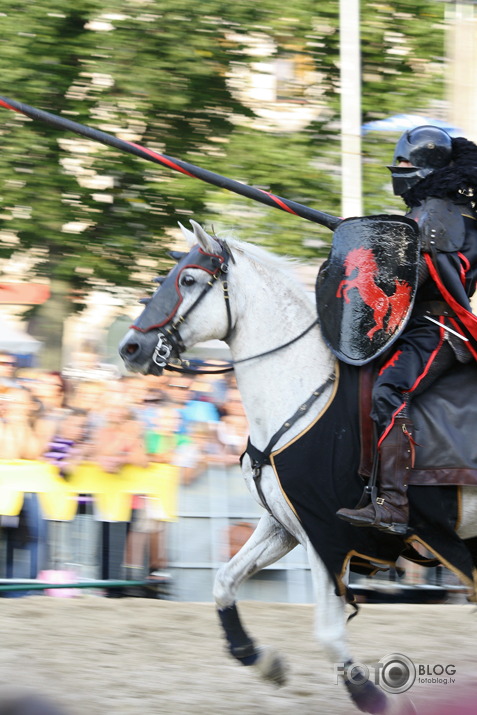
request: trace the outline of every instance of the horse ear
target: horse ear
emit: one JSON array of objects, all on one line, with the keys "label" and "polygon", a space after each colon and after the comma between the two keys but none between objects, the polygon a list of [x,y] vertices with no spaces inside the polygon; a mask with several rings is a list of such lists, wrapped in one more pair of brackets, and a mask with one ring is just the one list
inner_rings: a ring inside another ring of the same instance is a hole
[{"label": "horse ear", "polygon": [[190,222],[193,228],[194,234],[197,241],[206,252],[214,254],[221,253],[221,247],[219,243],[203,229],[201,225],[191,219]]},{"label": "horse ear", "polygon": [[190,246],[192,247],[197,241],[196,237],[193,232],[188,229],[179,222],[178,223],[184,237],[189,245]]}]

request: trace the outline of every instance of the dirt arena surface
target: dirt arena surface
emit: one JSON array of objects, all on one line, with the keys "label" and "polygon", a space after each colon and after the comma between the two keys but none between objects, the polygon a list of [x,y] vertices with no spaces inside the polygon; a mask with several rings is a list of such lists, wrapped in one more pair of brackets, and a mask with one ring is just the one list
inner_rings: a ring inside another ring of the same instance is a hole
[{"label": "dirt arena surface", "polygon": [[[225,714],[256,715],[338,715],[359,712],[352,705],[343,687],[336,685],[333,670],[313,638],[313,607],[304,605],[271,604],[248,602],[241,603],[242,618],[250,633],[260,645],[273,645],[285,656],[290,669],[288,685],[279,688],[261,681],[252,669],[241,666],[226,655],[224,642],[213,605],[141,599],[112,599],[84,595],[72,599],[37,596],[0,600],[0,696],[8,691],[35,692],[51,698],[64,709],[66,715],[141,715],[156,713],[171,715]],[[350,641],[356,660],[371,665],[390,653],[403,653],[418,666],[455,665],[455,684],[424,684],[416,682],[409,692],[420,715],[458,715],[457,702],[465,693],[475,697],[475,709],[465,711],[465,715],[477,711],[477,683],[475,661],[477,650],[477,611],[472,605],[365,605],[349,626]]]}]

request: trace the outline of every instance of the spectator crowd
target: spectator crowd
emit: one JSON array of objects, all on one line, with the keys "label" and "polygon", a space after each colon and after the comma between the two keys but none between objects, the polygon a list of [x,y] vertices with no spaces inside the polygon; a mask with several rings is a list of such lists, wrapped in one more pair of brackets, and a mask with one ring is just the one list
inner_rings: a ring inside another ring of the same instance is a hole
[{"label": "spectator crowd", "polygon": [[[246,445],[248,427],[233,373],[188,375],[183,373],[167,372],[160,376],[119,376],[113,371],[93,365],[59,373],[37,368],[18,367],[15,355],[0,352],[0,463],[21,460],[54,465],[62,478],[68,481],[81,464],[95,464],[101,471],[120,477],[121,470],[129,465],[141,468],[156,464],[175,466],[180,486],[185,489],[205,475],[211,465],[226,467],[237,465]],[[24,493],[23,507],[17,516],[0,514],[0,579],[40,579],[57,583],[68,577],[68,569],[75,566],[76,578],[122,579],[129,581],[155,580],[162,584],[168,575],[168,524],[158,500],[140,493],[131,495],[131,517],[129,522],[118,525],[103,519],[92,494],[78,494],[75,518],[65,523],[44,518],[38,492]],[[231,526],[227,538],[228,557],[234,555],[251,533],[253,526],[245,522]],[[426,578],[423,568],[406,563],[407,582],[421,584]],[[124,595],[145,595],[142,588],[123,589]],[[110,552],[115,552],[115,566],[111,566]],[[120,589],[107,592],[109,596],[121,594]]]},{"label": "spectator crowd", "polygon": [[[116,376],[112,373],[98,371],[52,372],[37,368],[18,368],[14,354],[0,353],[0,460],[25,460],[44,461],[56,466],[64,480],[82,463],[95,463],[105,472],[117,473],[126,465],[145,467],[153,463],[169,464],[177,467],[181,484],[187,486],[200,477],[211,464],[236,465],[245,447],[247,432],[246,419],[233,374],[218,375],[204,374],[190,375],[168,372],[161,376]],[[55,540],[46,531],[55,527],[43,520],[38,494],[28,493],[19,516],[0,516],[0,577],[16,577],[13,555],[14,549],[27,545],[34,550],[29,574],[20,574],[34,579],[42,567],[52,562],[53,554],[42,552],[42,543],[47,550]],[[135,494],[132,498],[132,515],[124,545],[123,565],[126,578],[144,578],[145,558],[148,575],[160,577],[167,566],[166,524],[148,512],[147,497]],[[93,517],[94,506],[90,495],[79,495],[77,517]]]}]

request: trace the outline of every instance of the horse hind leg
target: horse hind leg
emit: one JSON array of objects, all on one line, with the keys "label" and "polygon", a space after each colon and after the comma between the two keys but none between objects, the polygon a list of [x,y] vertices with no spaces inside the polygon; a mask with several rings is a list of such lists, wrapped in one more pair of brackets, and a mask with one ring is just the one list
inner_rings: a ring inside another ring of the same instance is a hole
[{"label": "horse hind leg", "polygon": [[356,707],[363,712],[372,713],[376,715],[390,715],[388,700],[384,692],[363,676],[361,668],[351,656],[348,646],[347,628],[344,599],[336,594],[335,585],[331,579],[325,566],[313,547],[310,543],[308,549],[308,557],[311,569],[315,597],[317,605],[315,624],[315,634],[318,641],[323,648],[329,660],[333,665],[337,680],[341,679]]},{"label": "horse hind leg", "polygon": [[236,594],[240,584],[264,568],[287,554],[297,545],[297,541],[270,514],[265,514],[260,520],[254,532],[237,554],[227,563],[220,568],[216,576],[214,587],[214,596],[219,616],[230,654],[243,665],[255,667],[261,677],[282,686],[286,681],[286,667],[282,658],[274,649],[258,646],[243,627],[236,604]]}]

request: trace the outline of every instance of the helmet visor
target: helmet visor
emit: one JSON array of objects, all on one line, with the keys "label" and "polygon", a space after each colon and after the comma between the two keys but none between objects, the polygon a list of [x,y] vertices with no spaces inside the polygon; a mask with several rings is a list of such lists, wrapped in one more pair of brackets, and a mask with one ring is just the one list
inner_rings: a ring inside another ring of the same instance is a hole
[{"label": "helmet visor", "polygon": [[396,196],[401,196],[418,183],[422,179],[429,175],[434,170],[427,168],[423,168],[412,166],[386,166],[391,171],[392,179],[393,191]]}]

